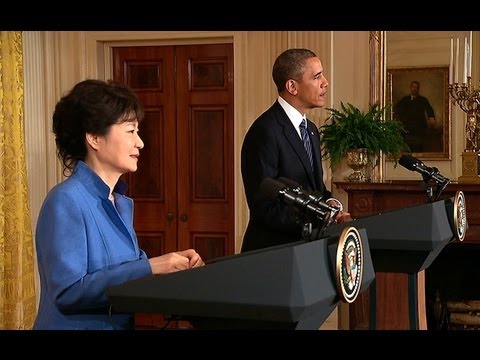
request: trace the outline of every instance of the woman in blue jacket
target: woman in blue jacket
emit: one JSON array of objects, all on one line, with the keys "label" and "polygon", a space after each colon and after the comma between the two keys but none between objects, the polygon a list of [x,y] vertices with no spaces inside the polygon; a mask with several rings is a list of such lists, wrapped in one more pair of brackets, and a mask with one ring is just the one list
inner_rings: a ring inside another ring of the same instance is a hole
[{"label": "woman in blue jacket", "polygon": [[168,273],[204,265],[200,255],[192,249],[170,253],[148,259],[144,251],[139,248],[133,225],[133,200],[125,196],[126,186],[119,178],[123,174],[136,171],[140,150],[145,146],[138,133],[139,124],[145,113],[136,95],[124,85],[96,80],[85,80],[74,86],[72,90],[57,103],[53,117],[53,128],[59,158],[63,161],[64,173],[71,173],[67,179],[50,190],[40,211],[36,232],[36,247],[41,286],[40,305],[33,329],[130,329],[133,324],[132,314],[111,314],[105,291],[108,287],[148,275]]}]

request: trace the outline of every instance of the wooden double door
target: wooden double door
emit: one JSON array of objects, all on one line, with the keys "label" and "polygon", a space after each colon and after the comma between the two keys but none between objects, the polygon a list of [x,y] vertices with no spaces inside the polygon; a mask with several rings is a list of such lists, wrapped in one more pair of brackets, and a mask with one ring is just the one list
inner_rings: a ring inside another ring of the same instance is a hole
[{"label": "wooden double door", "polygon": [[128,85],[135,91],[145,108],[145,118],[140,125],[140,134],[146,146],[141,150],[138,171],[124,176],[129,188],[128,193],[135,201],[134,225],[140,246],[150,257],[188,248],[195,248],[205,260],[234,253],[234,183],[233,48],[232,44],[211,44],[203,45],[114,47],[113,52],[113,79]]}]

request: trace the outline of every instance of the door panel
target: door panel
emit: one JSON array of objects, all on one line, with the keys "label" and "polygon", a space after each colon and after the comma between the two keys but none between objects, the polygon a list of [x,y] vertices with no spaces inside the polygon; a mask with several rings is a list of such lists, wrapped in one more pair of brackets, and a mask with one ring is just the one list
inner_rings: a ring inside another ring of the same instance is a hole
[{"label": "door panel", "polygon": [[179,148],[178,155],[178,173],[180,182],[185,178],[184,191],[179,191],[178,198],[179,213],[188,215],[188,221],[181,221],[178,228],[180,247],[192,246],[198,249],[203,257],[210,258],[234,253],[234,228],[233,141],[233,49],[231,44],[183,46],[176,48],[177,80],[177,90],[180,95],[177,102],[177,122]]},{"label": "door panel", "polygon": [[177,194],[176,167],[176,127],[175,100],[174,51],[173,47],[123,47],[113,49],[114,69],[114,80],[127,84],[136,92],[145,109],[145,117],[140,126],[140,134],[146,146],[140,151],[140,159],[137,172],[125,175],[125,179],[129,187],[128,195],[132,197],[135,201],[134,225],[138,236],[140,246],[145,249],[149,257],[160,255],[177,249],[176,241],[171,239],[177,239],[177,224],[168,214],[177,214],[177,202],[176,197],[170,194]]}]

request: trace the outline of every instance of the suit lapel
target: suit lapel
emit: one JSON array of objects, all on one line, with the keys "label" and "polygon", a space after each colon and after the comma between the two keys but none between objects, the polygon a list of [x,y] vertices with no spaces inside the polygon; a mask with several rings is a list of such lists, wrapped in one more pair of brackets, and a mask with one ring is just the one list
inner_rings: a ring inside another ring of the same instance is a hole
[{"label": "suit lapel", "polygon": [[[303,143],[298,134],[287,115],[283,109],[277,101],[275,104],[276,105],[275,109],[276,115],[280,123],[283,127],[284,131],[284,135],[299,158],[308,176],[310,183],[311,181],[312,188],[316,188],[315,182],[314,175],[308,156],[303,145]],[[314,161],[317,162],[318,155],[316,149],[314,149],[315,159]],[[318,146],[318,141],[312,142],[312,146]],[[310,128],[309,131],[310,134]]]}]

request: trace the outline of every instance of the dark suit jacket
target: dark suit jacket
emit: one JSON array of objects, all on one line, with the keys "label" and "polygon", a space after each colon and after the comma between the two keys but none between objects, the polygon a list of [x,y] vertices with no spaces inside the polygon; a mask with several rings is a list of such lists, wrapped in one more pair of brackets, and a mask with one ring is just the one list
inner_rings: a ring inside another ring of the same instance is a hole
[{"label": "dark suit jacket", "polygon": [[429,147],[426,136],[428,127],[427,122],[428,117],[434,117],[434,111],[427,98],[419,95],[413,99],[409,95],[402,98],[396,105],[394,111],[397,120],[402,122],[406,131],[403,135],[406,142],[412,152],[423,152]]},{"label": "dark suit jacket", "polygon": [[330,192],[326,189],[323,179],[319,133],[316,125],[308,120],[308,131],[312,145],[314,166],[313,171],[301,139],[281,105],[276,101],[271,107],[256,119],[246,134],[241,151],[241,168],[244,187],[250,213],[250,217],[247,229],[243,239],[242,252],[301,240],[303,223],[297,220],[297,209],[284,202],[278,197],[273,199],[263,196],[259,190],[261,182],[267,177],[274,178],[285,177],[301,185],[304,190],[321,192],[325,197],[330,197]]},{"label": "dark suit jacket", "polygon": [[396,104],[394,113],[395,113],[397,119],[403,123],[408,133],[413,134],[421,138],[424,137],[427,130],[427,121],[428,117],[434,117],[435,115],[432,107],[427,98],[419,95],[413,99],[409,95],[404,97]]}]

